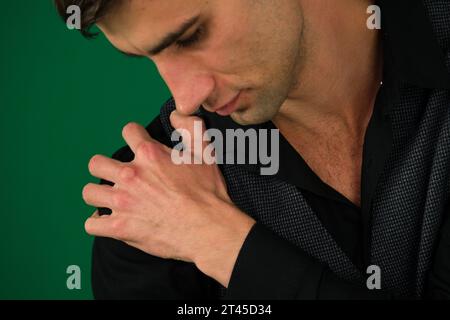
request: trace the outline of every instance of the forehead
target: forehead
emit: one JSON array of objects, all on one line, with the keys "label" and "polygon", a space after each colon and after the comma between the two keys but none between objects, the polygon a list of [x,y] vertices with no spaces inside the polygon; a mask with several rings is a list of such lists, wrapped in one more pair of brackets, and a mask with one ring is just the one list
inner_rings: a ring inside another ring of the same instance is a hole
[{"label": "forehead", "polygon": [[116,7],[115,5],[110,11],[98,24],[111,35],[149,33],[155,33],[156,35],[161,32],[169,31],[181,23],[194,16],[206,11],[207,5],[212,1],[202,0],[121,0]]},{"label": "forehead", "polygon": [[112,7],[109,13],[97,24],[111,43],[120,50],[143,55],[148,49],[143,47],[150,46],[182,24],[192,17],[200,15],[200,17],[206,15],[210,3],[215,1],[207,0],[122,0],[116,6]]}]

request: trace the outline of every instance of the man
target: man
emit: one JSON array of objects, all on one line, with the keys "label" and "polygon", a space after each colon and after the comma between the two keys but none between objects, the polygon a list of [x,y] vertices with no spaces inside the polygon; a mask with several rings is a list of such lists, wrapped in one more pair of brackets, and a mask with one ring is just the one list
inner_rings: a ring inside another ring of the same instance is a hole
[{"label": "man", "polygon": [[[93,287],[96,298],[139,298],[172,299],[180,298],[233,299],[262,298],[293,299],[401,298],[448,297],[450,293],[449,223],[450,167],[450,77],[447,69],[450,63],[450,3],[443,1],[378,1],[383,16],[381,30],[368,28],[368,8],[374,2],[362,0],[227,0],[153,0],[107,1],[55,0],[60,14],[67,19],[66,8],[73,4],[80,6],[82,13],[82,32],[87,36],[90,25],[96,24],[115,47],[128,55],[147,57],[154,62],[173,95],[161,110],[161,114],[147,128],[131,123],[122,130],[128,146],[116,152],[112,159],[102,156],[93,157],[89,165],[90,173],[103,180],[101,184],[89,184],[82,190],[86,203],[102,209],[86,221],[86,232],[96,236],[93,253]],[[204,121],[203,129],[255,128],[280,130],[279,170],[273,177],[259,174],[260,163],[254,165],[222,164],[176,165],[171,160],[172,134],[175,129],[193,132],[194,121]],[[366,270],[375,270],[382,282],[371,287]]]}]

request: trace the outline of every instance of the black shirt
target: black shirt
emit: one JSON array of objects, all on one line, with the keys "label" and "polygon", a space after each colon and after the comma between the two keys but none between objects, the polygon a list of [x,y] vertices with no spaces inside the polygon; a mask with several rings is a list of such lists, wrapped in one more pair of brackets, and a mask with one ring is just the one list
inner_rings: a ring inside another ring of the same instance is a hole
[{"label": "black shirt", "polygon": [[[355,205],[319,178],[289,143],[281,135],[280,148],[280,168],[277,175],[280,179],[288,181],[300,189],[309,204],[324,226],[355,265],[364,273],[369,264],[370,240],[371,206],[376,186],[392,144],[392,129],[390,119],[390,111],[398,96],[399,81],[405,78],[433,88],[436,81],[449,81],[441,74],[445,69],[442,59],[436,59],[436,52],[425,50],[405,53],[409,48],[405,39],[411,32],[396,34],[400,28],[382,29],[383,38],[384,61],[383,84],[378,93],[373,112],[365,135],[361,176],[361,208]],[[277,243],[267,243],[263,235],[268,232],[257,223],[246,240],[233,272],[228,292],[228,298],[241,298],[248,289],[243,287],[252,280],[242,281],[252,274],[257,280],[258,274],[256,265],[268,261],[259,261],[257,251],[272,245],[274,252],[278,250]],[[389,292],[370,292],[339,280],[330,271],[325,271],[313,288],[306,287],[302,289],[309,292],[307,296],[323,298],[368,298],[389,297]],[[161,298],[188,298],[181,293],[184,289],[174,288],[170,278],[179,277],[192,282],[192,291],[188,296],[195,297],[212,298],[221,293],[216,291],[218,284],[196,273],[181,263],[176,262],[178,273],[163,274],[167,287],[161,290]],[[114,246],[130,259],[148,259],[132,249],[128,249],[110,239],[97,239],[94,247],[93,280],[94,293],[98,299],[112,297],[117,293],[106,292],[111,285],[106,284],[107,278],[99,272],[106,272],[96,261],[116,258],[108,255],[108,251],[100,248],[99,241],[104,246]],[[450,281],[450,255],[444,252],[449,245],[448,236],[443,237],[436,258],[430,280],[429,296],[445,296],[450,293],[449,287]],[[173,145],[163,129],[158,116],[147,128],[152,137],[169,146]],[[203,111],[207,120],[207,126],[223,129],[237,126],[229,118],[225,118]],[[412,39],[429,43],[426,22],[421,14],[417,22],[418,28]],[[397,68],[393,65],[412,66],[418,61],[425,66],[420,77],[408,68]],[[115,158],[125,161],[133,159],[128,148],[124,148],[115,154]],[[288,254],[271,263],[290,263]],[[450,227],[448,221],[442,231],[443,235],[450,234]],[[116,274],[118,281],[126,281],[125,271],[124,275]],[[261,125],[266,128],[275,128],[272,122]],[[395,16],[395,9],[386,13]],[[127,296],[126,298],[139,298],[139,296]],[[159,261],[162,267],[167,262]],[[119,287],[126,284],[115,284]],[[123,268],[131,268],[131,264]],[[429,82],[424,81],[428,76]]]},{"label": "black shirt", "polygon": [[[365,141],[363,149],[363,154],[361,184],[361,207],[354,204],[343,195],[321,180],[309,166],[299,153],[294,149],[284,137],[280,135],[279,153],[280,157],[280,167],[275,177],[284,181],[288,181],[300,189],[309,204],[329,233],[333,236],[341,248],[361,271],[365,272],[368,265],[367,261],[369,248],[367,228],[365,227],[369,221],[369,209],[374,186],[380,173],[392,139],[389,117],[383,114],[387,107],[396,98],[390,95],[393,90],[394,83],[392,77],[386,71],[383,80],[383,84],[379,90],[372,115],[365,136]],[[243,126],[235,125],[229,117],[225,118],[201,110],[207,120],[207,127],[213,127],[225,132],[226,128],[253,128],[257,126]],[[272,121],[258,126],[258,129],[277,129]],[[250,170],[258,170],[260,166],[256,166]]]}]

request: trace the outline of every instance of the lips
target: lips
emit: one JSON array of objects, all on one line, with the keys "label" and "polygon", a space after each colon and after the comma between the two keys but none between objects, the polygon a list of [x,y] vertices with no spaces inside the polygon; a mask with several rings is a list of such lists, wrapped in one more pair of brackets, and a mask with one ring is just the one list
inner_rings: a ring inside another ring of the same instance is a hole
[{"label": "lips", "polygon": [[214,111],[218,114],[222,116],[227,116],[231,114],[235,111],[238,106],[238,104],[237,103],[241,94],[241,92],[240,92],[235,96],[237,97],[233,98],[230,102],[216,110]]}]

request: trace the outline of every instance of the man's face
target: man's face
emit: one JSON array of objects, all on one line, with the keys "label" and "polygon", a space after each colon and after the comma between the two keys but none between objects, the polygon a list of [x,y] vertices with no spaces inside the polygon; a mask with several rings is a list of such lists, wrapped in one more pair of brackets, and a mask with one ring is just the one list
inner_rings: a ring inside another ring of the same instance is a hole
[{"label": "man's face", "polygon": [[[302,42],[303,21],[299,0],[128,0],[124,0],[117,6],[99,23],[99,27],[114,46],[125,52],[150,58],[155,64],[174,97],[178,111],[184,114],[192,114],[201,104],[206,109],[222,115],[230,115],[239,124],[255,124],[264,122],[273,118],[290,93],[296,86],[303,61]],[[174,43],[159,53],[149,52],[168,34],[177,30],[182,24],[194,17],[199,17]],[[231,107],[222,108],[237,97],[237,102]]]}]

